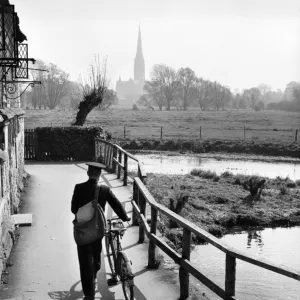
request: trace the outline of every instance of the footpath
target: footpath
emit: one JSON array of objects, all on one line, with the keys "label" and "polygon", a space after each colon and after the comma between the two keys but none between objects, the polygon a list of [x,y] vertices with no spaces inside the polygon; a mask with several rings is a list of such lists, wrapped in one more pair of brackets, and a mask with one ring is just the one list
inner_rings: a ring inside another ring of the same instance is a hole
[{"label": "footpath", "polygon": [[[84,163],[48,164],[38,164],[33,163],[25,165],[25,170],[30,176],[26,187],[22,194],[22,205],[20,213],[31,213],[33,217],[33,225],[19,228],[20,235],[10,257],[11,266],[7,269],[8,273],[4,283],[0,285],[0,300],[41,300],[45,299],[80,300],[83,296],[80,279],[76,245],[73,239],[73,230],[72,225],[73,215],[70,210],[72,194],[75,184],[87,180],[87,167]],[[122,246],[133,263],[133,272],[135,276],[135,300],[178,299],[180,294],[178,283],[178,275],[172,270],[161,269],[155,270],[146,269],[148,258],[148,243],[138,244],[138,226],[129,226],[122,241]],[[124,299],[121,284],[111,287],[107,287],[106,280],[111,276],[105,253],[105,248],[103,242],[102,265],[97,277],[97,287],[95,299],[116,300]],[[121,182],[112,174],[104,173],[101,180],[105,184],[111,187],[116,195],[125,206],[126,211],[130,214],[132,208],[130,202],[132,195],[132,187],[123,187]],[[106,214],[111,215],[111,209],[107,208]]]}]

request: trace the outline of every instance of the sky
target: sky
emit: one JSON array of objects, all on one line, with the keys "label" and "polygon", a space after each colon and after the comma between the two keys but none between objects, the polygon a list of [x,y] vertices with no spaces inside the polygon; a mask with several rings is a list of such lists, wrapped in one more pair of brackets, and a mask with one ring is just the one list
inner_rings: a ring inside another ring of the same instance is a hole
[{"label": "sky", "polygon": [[189,67],[194,70],[197,76],[229,86],[232,91],[239,91],[264,83],[270,85],[273,90],[282,89],[291,81],[300,81],[300,0],[146,0],[50,0],[10,0],[19,16],[21,28],[28,38],[29,56],[56,64],[70,75],[70,79],[75,81],[86,74],[94,55],[107,59],[107,69],[111,88],[115,88],[116,81],[120,76],[123,81],[133,77],[133,64],[137,46],[138,26],[141,26],[143,49],[146,68],[146,79],[150,80],[150,74],[154,64],[164,63],[174,68]]}]

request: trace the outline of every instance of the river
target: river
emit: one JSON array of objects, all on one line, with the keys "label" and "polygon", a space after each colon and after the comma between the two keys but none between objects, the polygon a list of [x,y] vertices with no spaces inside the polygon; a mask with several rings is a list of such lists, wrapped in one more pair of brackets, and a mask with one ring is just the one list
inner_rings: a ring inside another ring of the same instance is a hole
[{"label": "river", "polygon": [[[203,158],[195,156],[188,156],[144,155],[137,154],[136,156],[143,165],[146,172],[170,174],[186,174],[195,168],[214,171],[218,174],[228,171],[235,174],[253,175],[254,174],[271,178],[275,178],[278,176],[285,178],[288,176],[291,180],[296,180],[300,179],[300,163],[274,163],[258,161],[226,160],[219,160],[211,158]],[[233,247],[242,251],[297,270],[300,270],[300,227],[287,228],[267,229],[260,231],[253,231],[237,234],[224,236],[220,240]],[[276,299],[285,300],[300,300],[300,282],[250,264],[237,259],[236,288],[236,298],[239,299],[251,300],[255,299],[270,300]],[[191,255],[191,262],[206,276],[224,288],[225,274],[225,254],[216,248],[210,245],[200,245],[195,247]],[[203,289],[211,299],[219,299],[217,296],[206,288]],[[131,162],[128,169],[133,170],[137,167]]]},{"label": "river", "polygon": [[[288,177],[292,180],[300,179],[300,161],[291,163],[284,162],[269,162],[226,159],[227,160],[219,160],[211,158],[204,158],[200,156],[185,156],[181,155],[171,156],[153,154],[149,155],[145,155],[137,154],[136,156],[143,165],[146,172],[169,174],[186,174],[195,168],[199,168],[205,170],[215,171],[218,175],[226,171],[236,174],[253,175],[257,174],[264,177],[275,178],[279,176],[284,178]],[[136,169],[133,162],[129,159],[129,170],[133,170]]]}]

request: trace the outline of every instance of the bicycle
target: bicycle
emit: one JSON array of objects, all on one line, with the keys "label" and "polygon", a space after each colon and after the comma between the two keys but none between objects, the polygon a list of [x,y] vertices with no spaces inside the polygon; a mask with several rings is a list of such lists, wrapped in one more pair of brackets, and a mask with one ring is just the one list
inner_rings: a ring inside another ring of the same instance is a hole
[{"label": "bicycle", "polygon": [[122,283],[122,287],[125,298],[125,300],[134,300],[134,289],[133,291],[134,283],[134,277],[131,266],[132,264],[125,252],[122,251],[121,243],[120,241],[124,234],[127,229],[122,221],[118,218],[107,219],[107,229],[105,235],[106,254],[107,254],[108,261],[112,274],[112,278],[108,280],[108,285],[113,285],[117,284],[119,278]]}]

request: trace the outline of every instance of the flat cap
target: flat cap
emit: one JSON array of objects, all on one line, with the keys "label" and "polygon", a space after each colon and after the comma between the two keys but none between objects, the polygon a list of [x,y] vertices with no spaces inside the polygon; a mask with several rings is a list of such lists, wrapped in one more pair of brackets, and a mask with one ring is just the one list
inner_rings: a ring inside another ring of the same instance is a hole
[{"label": "flat cap", "polygon": [[90,167],[101,169],[105,169],[106,167],[105,165],[100,163],[94,162],[89,162],[85,164],[88,165]]}]

